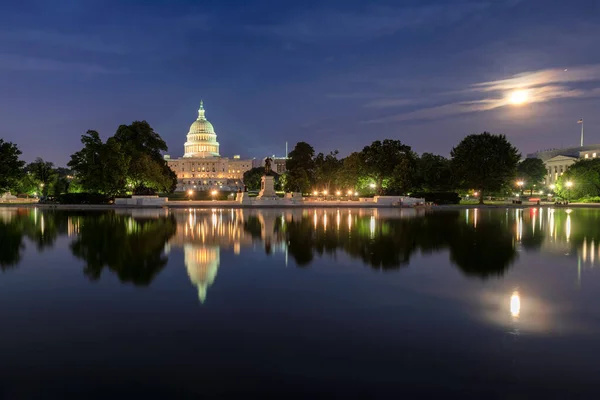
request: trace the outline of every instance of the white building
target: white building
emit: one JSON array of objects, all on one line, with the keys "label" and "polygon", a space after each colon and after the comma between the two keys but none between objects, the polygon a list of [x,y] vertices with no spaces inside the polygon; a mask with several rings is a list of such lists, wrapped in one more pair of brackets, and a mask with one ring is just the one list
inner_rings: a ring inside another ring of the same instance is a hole
[{"label": "white building", "polygon": [[170,168],[177,174],[178,179],[177,190],[208,190],[212,188],[217,188],[227,190],[235,190],[243,188],[243,174],[252,168],[252,159],[241,159],[239,155],[232,158],[221,157],[219,145],[213,125],[206,119],[204,107],[201,101],[197,119],[190,127],[184,147],[184,154],[182,158],[171,159],[169,155],[164,156]]},{"label": "white building", "polygon": [[596,145],[591,145],[576,147],[550,150],[533,153],[527,155],[527,158],[538,158],[543,161],[547,171],[545,182],[546,185],[550,185],[555,183],[559,176],[563,175],[570,166],[580,159],[592,159],[600,157],[600,144],[594,144]]}]

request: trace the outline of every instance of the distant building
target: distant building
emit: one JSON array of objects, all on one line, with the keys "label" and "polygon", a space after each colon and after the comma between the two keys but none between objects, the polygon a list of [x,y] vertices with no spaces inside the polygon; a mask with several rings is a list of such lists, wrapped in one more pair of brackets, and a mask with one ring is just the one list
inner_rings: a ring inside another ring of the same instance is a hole
[{"label": "distant building", "polygon": [[[271,157],[273,161],[272,164],[272,170],[278,174],[282,174],[282,173],[286,172],[286,164],[287,158],[283,157],[277,157],[273,155]],[[262,159],[255,159],[253,163],[253,168],[262,167],[266,166],[265,165],[265,161],[266,157]]]},{"label": "distant building", "polygon": [[236,190],[243,187],[243,174],[252,168],[252,159],[242,159],[237,155],[232,158],[221,157],[219,144],[212,124],[206,119],[203,103],[201,101],[197,120],[193,122],[187,135],[187,140],[184,145],[184,154],[182,158],[172,159],[166,154],[165,159],[172,170],[177,174],[178,182],[176,190],[180,191],[187,190],[207,190],[213,188]]},{"label": "distant building", "polygon": [[545,181],[546,185],[554,184],[559,176],[563,175],[567,168],[580,159],[591,159],[600,157],[600,144],[596,144],[594,145],[583,146],[568,148],[547,150],[529,154],[528,153],[527,158],[537,158],[541,159],[546,167],[547,173]]}]

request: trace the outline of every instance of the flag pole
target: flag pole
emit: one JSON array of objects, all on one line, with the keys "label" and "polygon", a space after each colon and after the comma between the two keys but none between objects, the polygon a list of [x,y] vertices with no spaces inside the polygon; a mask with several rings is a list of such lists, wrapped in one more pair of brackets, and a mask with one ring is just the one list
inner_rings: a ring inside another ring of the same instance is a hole
[{"label": "flag pole", "polygon": [[583,147],[584,143],[584,123],[582,118],[581,120],[581,147]]}]

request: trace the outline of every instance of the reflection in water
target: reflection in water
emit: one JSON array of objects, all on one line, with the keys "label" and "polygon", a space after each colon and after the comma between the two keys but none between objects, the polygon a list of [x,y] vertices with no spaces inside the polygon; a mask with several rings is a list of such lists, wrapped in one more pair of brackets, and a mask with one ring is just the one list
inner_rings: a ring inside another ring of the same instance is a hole
[{"label": "reflection in water", "polygon": [[582,271],[595,265],[600,256],[600,223],[600,209],[574,210],[533,208],[512,210],[473,210],[434,212],[404,209],[306,209],[266,210],[223,209],[87,211],[44,211],[36,209],[0,208],[0,268],[4,270],[19,264],[25,248],[31,243],[39,251],[52,247],[59,236],[72,237],[71,248],[73,255],[85,262],[84,273],[92,279],[99,279],[105,268],[115,273],[121,281],[147,286],[168,262],[165,248],[182,250],[190,279],[197,288],[200,301],[205,302],[208,289],[216,278],[222,252],[228,251],[241,257],[248,251],[262,248],[267,255],[283,253],[299,267],[308,266],[318,257],[343,253],[376,269],[396,269],[408,265],[416,253],[448,252],[450,261],[466,275],[482,278],[502,275],[517,259],[519,249],[548,253],[563,257],[576,257],[570,265],[576,266],[579,259]]},{"label": "reflection in water", "polygon": [[192,244],[184,244],[184,259],[190,281],[198,288],[198,296],[201,303],[206,300],[207,290],[213,283],[216,277],[220,261],[220,250],[218,246],[195,246]]},{"label": "reflection in water", "polygon": [[510,308],[511,316],[516,319],[519,317],[521,308],[521,303],[519,293],[518,291],[514,291],[510,299]]}]

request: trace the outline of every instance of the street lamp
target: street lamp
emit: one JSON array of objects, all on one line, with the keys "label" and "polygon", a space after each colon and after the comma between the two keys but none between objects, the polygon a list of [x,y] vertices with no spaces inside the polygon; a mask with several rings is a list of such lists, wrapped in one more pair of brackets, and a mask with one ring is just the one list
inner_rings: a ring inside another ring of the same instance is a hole
[{"label": "street lamp", "polygon": [[375,183],[372,183],[368,186],[371,186],[369,187],[373,189],[377,186],[376,185]]},{"label": "street lamp", "polygon": [[522,197],[523,192],[523,188],[524,182],[522,180],[518,180],[520,181],[517,181],[517,186],[518,186],[520,190],[520,194]]},{"label": "street lamp", "polygon": [[216,190],[212,190],[211,193],[211,195],[213,199],[212,198],[213,202],[215,200],[214,197],[215,196],[217,195],[218,191]]},{"label": "street lamp", "polygon": [[567,204],[570,200],[570,190],[573,184],[572,181],[568,181],[566,182],[567,190]]},{"label": "street lamp", "polygon": [[318,194],[318,191],[314,191],[313,194],[315,196],[319,195]]},{"label": "street lamp", "polygon": [[352,190],[348,190],[347,194],[349,195],[347,196],[352,196],[353,192]]},{"label": "street lamp", "polygon": [[328,193],[327,189],[326,191],[325,189],[323,192],[324,195],[327,195]]},{"label": "street lamp", "polygon": [[192,199],[193,193],[194,193],[193,190],[189,190],[188,193],[189,201],[193,200]]},{"label": "street lamp", "polygon": [[341,195],[341,191],[337,190],[339,191],[336,191],[336,195],[339,196]]}]

